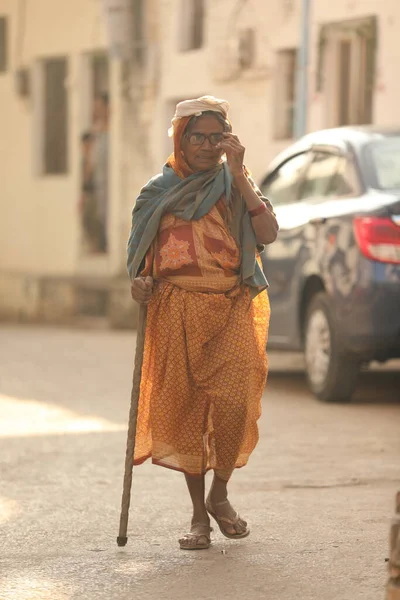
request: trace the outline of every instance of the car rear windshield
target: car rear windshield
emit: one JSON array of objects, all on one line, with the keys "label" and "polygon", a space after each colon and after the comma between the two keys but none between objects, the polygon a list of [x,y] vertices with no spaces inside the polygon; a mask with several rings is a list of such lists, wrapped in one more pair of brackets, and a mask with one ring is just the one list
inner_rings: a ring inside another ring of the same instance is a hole
[{"label": "car rear windshield", "polygon": [[378,186],[381,189],[391,189],[400,188],[400,136],[394,136],[392,137],[387,137],[381,140],[370,143],[366,149],[372,161]]}]

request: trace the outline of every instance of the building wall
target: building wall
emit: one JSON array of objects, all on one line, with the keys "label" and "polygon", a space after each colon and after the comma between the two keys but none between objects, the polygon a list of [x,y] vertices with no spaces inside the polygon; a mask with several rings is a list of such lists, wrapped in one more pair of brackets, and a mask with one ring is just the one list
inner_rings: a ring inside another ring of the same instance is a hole
[{"label": "building wall", "polygon": [[[261,176],[271,158],[288,143],[272,140],[273,114],[274,106],[275,48],[297,45],[299,13],[297,5],[287,16],[278,0],[270,1],[267,12],[264,0],[251,0],[243,4],[243,10],[236,12],[237,3],[230,0],[210,1],[206,2],[205,44],[201,49],[183,52],[178,49],[183,27],[180,0],[160,0],[160,20],[163,25],[161,36],[162,55],[161,80],[154,127],[152,133],[154,152],[154,162],[161,166],[171,147],[167,137],[167,131],[176,101],[206,94],[210,94],[227,99],[232,107],[230,113],[234,129],[246,148],[246,161],[250,169],[256,177]],[[232,74],[230,78],[232,54],[231,48],[235,45],[237,29],[248,27],[255,27],[257,34],[257,68],[249,70],[239,76]],[[283,36],[276,35],[276,29],[282,30]]]},{"label": "building wall", "polygon": [[[11,57],[8,73],[0,74],[0,278],[3,296],[0,302],[0,316],[13,312],[31,319],[38,315],[41,295],[47,295],[46,306],[65,304],[51,314],[75,311],[76,298],[66,283],[57,290],[48,283],[53,278],[81,279],[125,277],[125,245],[130,226],[130,212],[141,186],[155,173],[160,171],[171,149],[167,131],[177,101],[205,94],[226,98],[230,103],[233,126],[246,148],[246,163],[257,181],[261,179],[271,159],[290,143],[292,139],[275,139],[276,119],[282,101],[278,84],[282,75],[278,61],[278,51],[298,48],[300,42],[301,0],[249,0],[207,0],[203,46],[197,50],[181,51],[180,46],[185,33],[184,8],[191,0],[146,0],[146,31],[148,63],[144,73],[133,70],[126,72],[118,61],[111,61],[110,87],[112,111],[111,128],[110,249],[107,256],[82,256],[77,207],[80,184],[80,152],[78,140],[87,116],[85,93],[87,86],[86,55],[107,48],[108,42],[100,0],[26,0],[26,24],[17,53],[22,18],[17,9],[23,4],[10,0],[0,0],[0,15],[8,15],[10,20],[9,50]],[[400,22],[400,5],[397,0],[315,0],[311,2],[308,83],[308,131],[326,127],[329,122],[329,93],[315,89],[320,27],[327,23],[374,15],[378,17],[377,71],[375,81],[373,112],[374,123],[382,125],[397,122],[400,88],[397,74],[400,50],[397,40]],[[41,59],[60,55],[68,56],[69,76],[66,83],[69,95],[69,173],[61,176],[42,176],[37,171],[39,109],[35,93],[27,101],[18,97],[15,90],[14,72],[21,65],[29,67],[33,78],[33,91],[37,85],[38,63]],[[254,28],[256,47],[255,60],[251,69],[237,70],[238,38],[241,30]],[[120,297],[122,288],[119,284],[114,298]],[[120,302],[116,300],[117,312],[123,312]],[[46,277],[46,285],[37,282]]]},{"label": "building wall", "polygon": [[373,16],[378,16],[378,37],[373,109],[373,123],[377,125],[387,125],[398,124],[397,108],[400,100],[400,87],[397,73],[400,54],[400,47],[397,40],[400,24],[400,4],[395,0],[337,0],[333,2],[326,0],[320,0],[313,2],[310,17],[311,24],[310,31],[309,103],[308,112],[308,127],[310,131],[326,127],[329,122],[327,111],[328,99],[324,93],[320,94],[316,89],[316,76],[318,57],[318,45],[319,31],[322,24],[331,23]]},{"label": "building wall", "polygon": [[[179,0],[160,0],[161,46],[161,79],[154,124],[152,131],[153,164],[156,169],[162,164],[171,147],[166,134],[176,101],[204,94],[211,94],[228,99],[231,105],[231,116],[235,130],[246,147],[246,161],[256,178],[261,178],[271,158],[290,143],[291,139],[278,140],[274,138],[274,123],[279,96],[277,96],[277,81],[280,75],[277,65],[277,51],[299,47],[301,32],[301,0],[288,1],[270,0],[267,8],[264,0],[251,0],[241,3],[225,0],[206,2],[207,12],[205,42],[201,49],[183,52],[178,49],[182,28],[182,8]],[[395,0],[338,0],[333,3],[328,0],[311,1],[308,82],[308,131],[327,127],[331,120],[328,93],[316,90],[320,28],[328,23],[373,16],[378,17],[378,40],[373,109],[373,123],[381,125],[397,122],[396,113],[400,92],[397,69],[400,47],[395,41],[400,21],[400,4]],[[258,68],[229,77],[220,77],[225,67],[229,73],[230,60],[238,30],[251,26],[256,30],[259,59]],[[234,12],[239,5],[243,7],[242,11]],[[325,61],[325,69],[329,63],[329,55]]]},{"label": "building wall", "polygon": [[[83,68],[85,53],[107,48],[104,22],[99,3],[89,0],[71,0],[64,2],[49,0],[26,0],[25,27],[18,9],[23,4],[10,0],[0,0],[0,14],[9,16],[9,45],[10,63],[7,73],[0,75],[0,171],[1,190],[0,199],[2,217],[0,221],[0,269],[12,272],[48,275],[72,275],[81,269],[77,204],[79,197],[80,160],[79,138],[83,121],[83,92],[85,88],[85,76]],[[38,73],[38,64],[40,59],[67,56],[69,74],[66,83],[68,91],[69,111],[69,169],[66,175],[42,175],[38,172],[37,159],[39,151],[38,137],[40,108],[34,92]],[[20,98],[15,92],[15,71],[21,64],[30,68],[32,93],[28,99]],[[16,46],[21,26],[25,28],[20,48],[21,58],[17,56]],[[111,78],[115,85],[117,64],[111,68]],[[117,158],[118,150],[114,143],[113,156]],[[113,257],[106,259],[108,263],[113,261]]]}]

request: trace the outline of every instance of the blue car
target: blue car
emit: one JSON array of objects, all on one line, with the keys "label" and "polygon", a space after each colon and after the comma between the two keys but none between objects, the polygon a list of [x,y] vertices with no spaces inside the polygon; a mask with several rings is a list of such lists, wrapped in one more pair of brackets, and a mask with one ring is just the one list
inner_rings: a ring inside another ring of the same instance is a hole
[{"label": "blue car", "polygon": [[270,198],[275,207],[280,228],[276,242],[267,247],[262,257],[264,270],[270,284],[269,290],[272,312],[269,340],[269,349],[304,350],[307,378],[312,392],[321,400],[329,402],[349,401],[354,392],[360,367],[374,360],[381,361],[400,357],[400,129],[381,129],[370,127],[347,127],[316,132],[301,139],[278,156],[272,163],[260,187],[265,196]]}]

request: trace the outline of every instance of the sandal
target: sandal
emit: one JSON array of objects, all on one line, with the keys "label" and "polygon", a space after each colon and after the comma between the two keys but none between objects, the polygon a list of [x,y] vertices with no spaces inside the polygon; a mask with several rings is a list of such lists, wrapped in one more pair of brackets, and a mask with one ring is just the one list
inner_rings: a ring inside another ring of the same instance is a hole
[{"label": "sandal", "polygon": [[250,535],[250,529],[246,526],[245,532],[233,534],[227,532],[223,525],[225,523],[232,526],[236,529],[236,527],[241,519],[238,513],[236,511],[234,519],[229,518],[217,515],[215,508],[230,502],[226,500],[216,503],[214,507],[211,504],[209,500],[206,500],[206,506],[207,512],[212,516],[218,525],[221,532],[224,536],[230,539],[242,539]]},{"label": "sandal", "polygon": [[[207,525],[200,525],[204,530],[208,530],[208,533],[204,533],[190,532],[184,535],[179,541],[180,548],[184,550],[197,550],[208,549],[211,545],[211,539],[210,534],[213,530],[213,528]],[[200,542],[201,538],[205,541]]]}]

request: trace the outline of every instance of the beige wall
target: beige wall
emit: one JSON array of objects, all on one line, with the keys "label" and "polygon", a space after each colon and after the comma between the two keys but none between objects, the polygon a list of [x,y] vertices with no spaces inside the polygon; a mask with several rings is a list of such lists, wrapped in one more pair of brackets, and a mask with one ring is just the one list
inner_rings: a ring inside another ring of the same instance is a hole
[{"label": "beige wall", "polygon": [[326,95],[317,93],[315,87],[315,75],[317,67],[318,38],[320,25],[326,23],[372,16],[376,15],[378,19],[377,69],[374,94],[373,123],[379,125],[386,125],[399,124],[398,108],[400,100],[400,85],[398,75],[398,67],[400,56],[400,45],[398,41],[400,29],[400,3],[396,0],[337,0],[333,3],[329,0],[319,0],[312,3],[310,38],[310,63],[308,125],[310,131],[326,127],[329,122],[327,111],[328,100]]},{"label": "beige wall", "polygon": [[[278,0],[270,2],[266,11],[265,0],[252,0],[244,4],[245,9],[231,19],[232,9],[239,4],[228,0],[207,3],[206,42],[202,49],[185,52],[179,52],[179,42],[181,22],[180,0],[161,0],[161,21],[164,25],[162,36],[162,58],[160,92],[158,100],[156,121],[153,132],[154,161],[161,165],[165,158],[169,147],[166,132],[171,116],[172,107],[177,100],[208,94],[226,98],[231,104],[231,117],[235,131],[246,147],[246,162],[256,177],[261,176],[271,157],[285,145],[281,142],[275,143],[271,141],[274,103],[274,50],[283,42],[274,29],[284,22],[284,43],[293,46],[298,39],[298,10],[294,10],[286,22]],[[258,34],[258,64],[256,69],[238,77],[233,74],[230,80],[224,81],[224,70],[229,75],[232,58],[230,49],[235,40],[234,28],[247,26],[256,26]]]},{"label": "beige wall", "polygon": [[[207,93],[228,99],[231,105],[231,115],[235,129],[247,149],[246,160],[256,178],[261,178],[271,158],[291,142],[291,140],[275,140],[273,128],[277,100],[276,93],[276,51],[299,46],[301,31],[301,1],[286,2],[271,0],[266,8],[265,0],[249,0],[243,4],[243,11],[232,18],[237,3],[231,0],[207,1],[206,43],[202,49],[186,52],[179,52],[179,40],[182,14],[179,0],[160,0],[160,19],[163,24],[161,41],[162,57],[161,77],[155,123],[151,133],[154,167],[161,165],[169,147],[166,132],[174,101]],[[397,109],[400,98],[400,88],[397,72],[399,62],[400,46],[397,41],[400,24],[400,3],[396,0],[316,0],[311,3],[309,48],[308,131],[330,126],[329,100],[324,93],[317,93],[316,82],[319,31],[322,24],[376,15],[378,19],[377,75],[374,96],[373,122],[382,125],[398,122]],[[236,30],[246,26],[256,27],[259,48],[259,68],[224,81],[221,77],[225,65],[228,72],[230,63],[228,48],[233,45]]]},{"label": "beige wall", "polygon": [[[106,40],[104,25],[99,3],[91,0],[27,0],[25,35],[22,49],[21,64],[30,68],[33,92],[28,101],[17,96],[14,85],[14,74],[17,67],[16,43],[17,30],[21,23],[18,8],[22,4],[11,0],[0,0],[0,14],[9,16],[10,40],[9,44],[10,62],[8,72],[0,77],[0,205],[2,217],[0,221],[0,269],[15,272],[48,274],[53,275],[72,275],[85,267],[79,257],[79,229],[77,207],[79,192],[79,138],[82,120],[82,94],[85,87],[83,65],[84,53],[105,48]],[[35,87],[39,59],[67,55],[69,63],[69,75],[66,84],[69,96],[69,171],[67,175],[44,176],[39,173],[37,168],[39,117]],[[117,259],[112,253],[110,258],[95,261],[90,268],[99,271],[116,269]],[[112,152],[116,160],[118,153],[118,135]],[[112,67],[112,80],[116,80],[117,64]],[[114,224],[118,217],[112,213],[111,220]],[[112,185],[117,187],[115,176]]]}]

